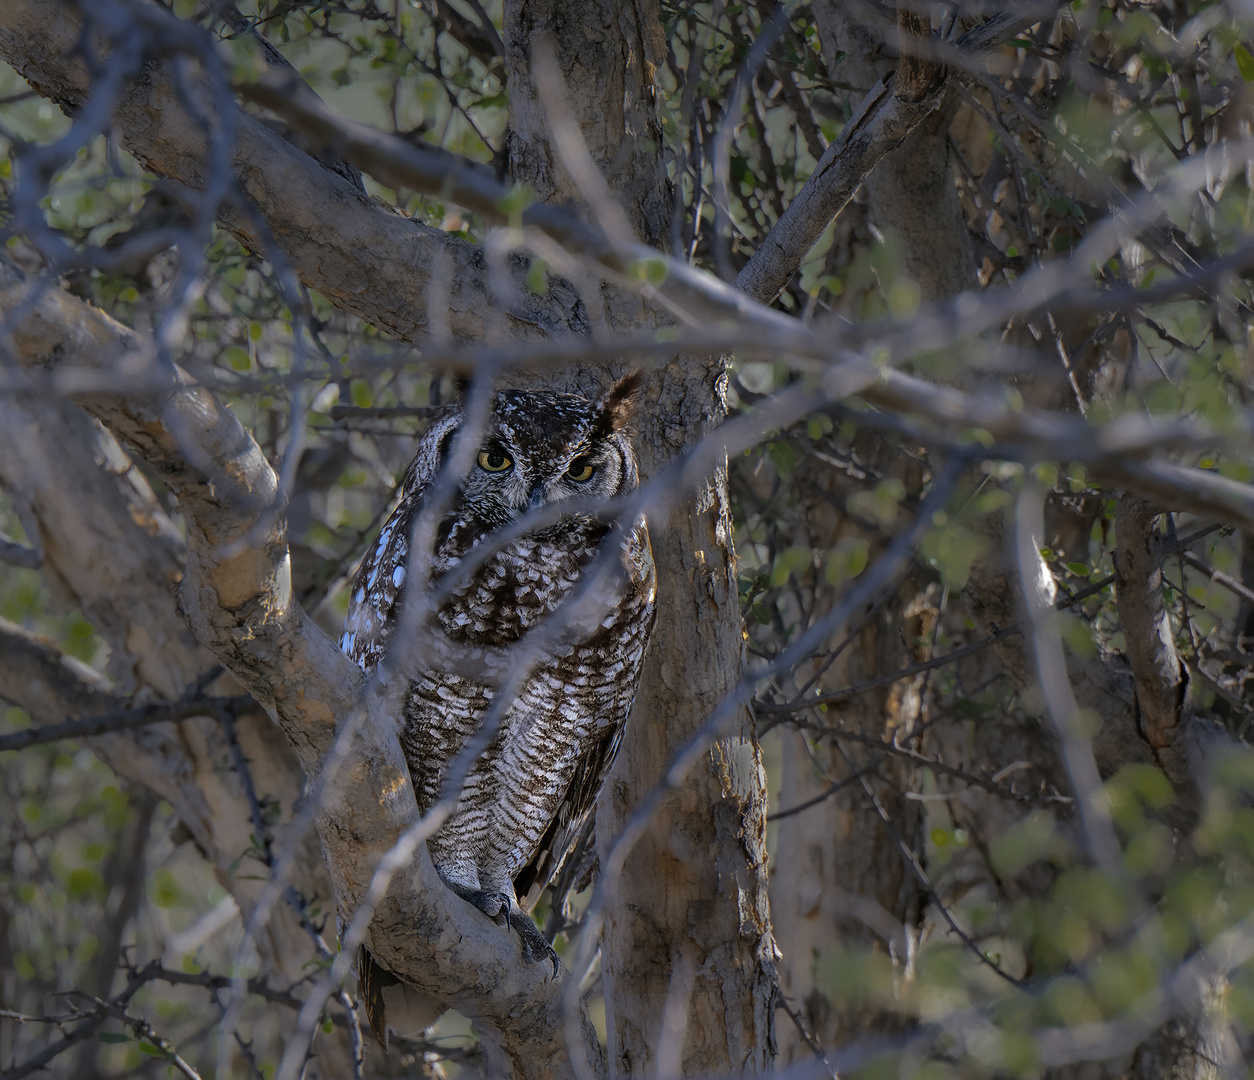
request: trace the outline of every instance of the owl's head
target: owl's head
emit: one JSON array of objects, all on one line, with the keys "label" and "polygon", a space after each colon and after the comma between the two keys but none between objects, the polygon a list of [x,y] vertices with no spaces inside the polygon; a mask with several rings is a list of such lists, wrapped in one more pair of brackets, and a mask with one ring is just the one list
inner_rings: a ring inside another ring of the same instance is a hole
[{"label": "owl's head", "polygon": [[[487,431],[478,448],[471,471],[460,484],[459,512],[472,514],[486,530],[495,530],[543,507],[565,501],[605,501],[636,488],[638,481],[636,461],[627,430],[640,396],[642,375],[633,371],[596,400],[557,392],[508,390],[497,394]],[[451,443],[452,425],[444,437]]]}]

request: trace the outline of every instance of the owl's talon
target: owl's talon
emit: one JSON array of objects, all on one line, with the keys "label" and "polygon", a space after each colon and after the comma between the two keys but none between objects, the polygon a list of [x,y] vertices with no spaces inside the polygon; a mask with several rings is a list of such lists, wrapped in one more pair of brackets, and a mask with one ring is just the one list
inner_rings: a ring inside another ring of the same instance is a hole
[{"label": "owl's talon", "polygon": [[514,898],[503,892],[472,889],[445,878],[446,884],[463,899],[475,906],[499,925],[505,925],[518,933],[521,939],[522,954],[526,962],[532,963],[547,959],[552,963],[554,978],[559,974],[560,961],[555,951],[531,918],[517,904]]},{"label": "owl's talon", "polygon": [[519,933],[522,940],[522,949],[524,960],[532,963],[548,959],[553,965],[553,976],[557,978],[560,968],[560,961],[555,951],[543,935],[529,915],[516,906],[511,908],[509,915],[510,926]]}]

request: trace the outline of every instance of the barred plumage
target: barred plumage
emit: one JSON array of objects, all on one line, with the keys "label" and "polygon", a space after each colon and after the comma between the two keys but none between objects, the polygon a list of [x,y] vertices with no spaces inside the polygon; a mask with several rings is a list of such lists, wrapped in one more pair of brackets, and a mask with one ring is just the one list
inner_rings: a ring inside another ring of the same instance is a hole
[{"label": "barred plumage", "polygon": [[[630,493],[639,481],[627,428],[639,391],[639,376],[632,374],[595,402],[575,395],[516,391],[499,392],[473,468],[457,485],[437,528],[421,516],[465,417],[457,405],[434,418],[406,475],[399,502],[356,575],[341,648],[370,672],[391,651],[410,681],[400,736],[420,807],[425,812],[439,799],[449,766],[483,720],[501,687],[514,690],[494,737],[469,770],[453,811],[428,844],[434,863],[449,886],[492,916],[504,915],[522,937],[525,956],[557,958],[518,902],[516,887],[529,907],[559,870],[593,808],[597,791],[614,758],[632,704],[653,616],[655,575],[644,517],[623,528],[597,511],[596,504]],[[411,570],[448,594],[424,625],[420,614],[403,612],[413,536],[426,535],[434,542]],[[375,1033],[384,1038],[377,966],[362,955],[363,994]],[[532,531],[514,530],[503,540],[493,534],[565,501],[572,512],[547,517]],[[413,640],[396,638],[402,626]]]}]

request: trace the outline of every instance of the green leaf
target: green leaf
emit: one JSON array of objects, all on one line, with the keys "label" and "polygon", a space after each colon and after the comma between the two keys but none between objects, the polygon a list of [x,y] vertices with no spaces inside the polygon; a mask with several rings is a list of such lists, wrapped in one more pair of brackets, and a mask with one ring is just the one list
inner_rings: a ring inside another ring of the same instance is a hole
[{"label": "green leaf", "polygon": [[541,297],[547,296],[549,291],[548,276],[548,265],[544,260],[537,258],[532,260],[528,269],[527,284],[530,291],[535,295]]},{"label": "green leaf", "polygon": [[1254,82],[1254,57],[1244,45],[1238,43],[1234,49],[1234,57],[1239,73],[1246,82]]},{"label": "green leaf", "polygon": [[149,1056],[166,1059],[169,1055],[168,1052],[148,1042],[140,1041],[137,1048],[143,1053]]},{"label": "green leaf", "polygon": [[768,455],[777,470],[782,477],[787,477],[796,466],[798,458],[796,451],[786,443],[777,442],[769,444],[767,449]]},{"label": "green leaf", "polygon": [[96,1035],[99,1041],[109,1044],[120,1044],[133,1041],[133,1037],[129,1034],[121,1032],[101,1032]]},{"label": "green leaf", "polygon": [[[516,185],[509,190],[499,203],[501,211],[513,218],[520,217],[523,212],[536,201],[535,191],[525,185]],[[520,222],[511,221],[511,224],[520,224]]]},{"label": "green leaf", "polygon": [[69,875],[66,888],[71,898],[76,899],[87,899],[95,895],[103,886],[103,880],[98,871],[87,867],[80,867],[72,870]]},{"label": "green leaf", "polygon": [[830,417],[825,414],[819,413],[813,415],[808,419],[807,426],[808,433],[810,438],[816,440],[833,431],[834,426]]},{"label": "green leaf", "polygon": [[669,269],[664,259],[660,258],[649,258],[635,261],[630,266],[628,271],[633,280],[644,281],[655,287],[659,287],[667,280]]},{"label": "green leaf", "polygon": [[777,557],[771,571],[770,580],[771,587],[777,588],[786,582],[791,575],[804,569],[813,560],[813,553],[811,548],[804,546],[795,546],[787,549]]}]

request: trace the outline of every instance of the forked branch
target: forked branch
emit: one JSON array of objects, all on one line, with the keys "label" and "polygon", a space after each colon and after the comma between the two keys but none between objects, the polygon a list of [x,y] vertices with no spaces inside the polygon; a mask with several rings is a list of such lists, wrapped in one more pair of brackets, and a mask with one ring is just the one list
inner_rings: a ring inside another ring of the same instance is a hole
[{"label": "forked branch", "polygon": [[[271,503],[278,481],[260,449],[227,408],[175,366],[165,370],[166,391],[159,400],[93,395],[82,402],[151,464],[176,495],[187,527],[189,555],[182,603],[199,638],[272,712],[296,749],[315,796],[315,817],[342,913],[352,915],[369,888],[376,866],[416,824],[419,815],[394,727],[376,706],[383,696],[378,686],[363,698],[365,678],[292,597],[284,518]],[[420,843],[411,866],[393,877],[390,890],[375,909],[369,948],[392,972],[481,1020],[487,1059],[497,1073],[521,1077],[566,1075],[571,1065],[561,1033],[563,979],[547,980],[541,966],[523,964],[510,937],[447,890]],[[8,330],[22,366],[48,368],[64,359],[108,370],[140,369],[157,364],[151,342],[89,306],[0,262],[0,308],[10,315]],[[105,712],[94,696],[78,713]]]}]

